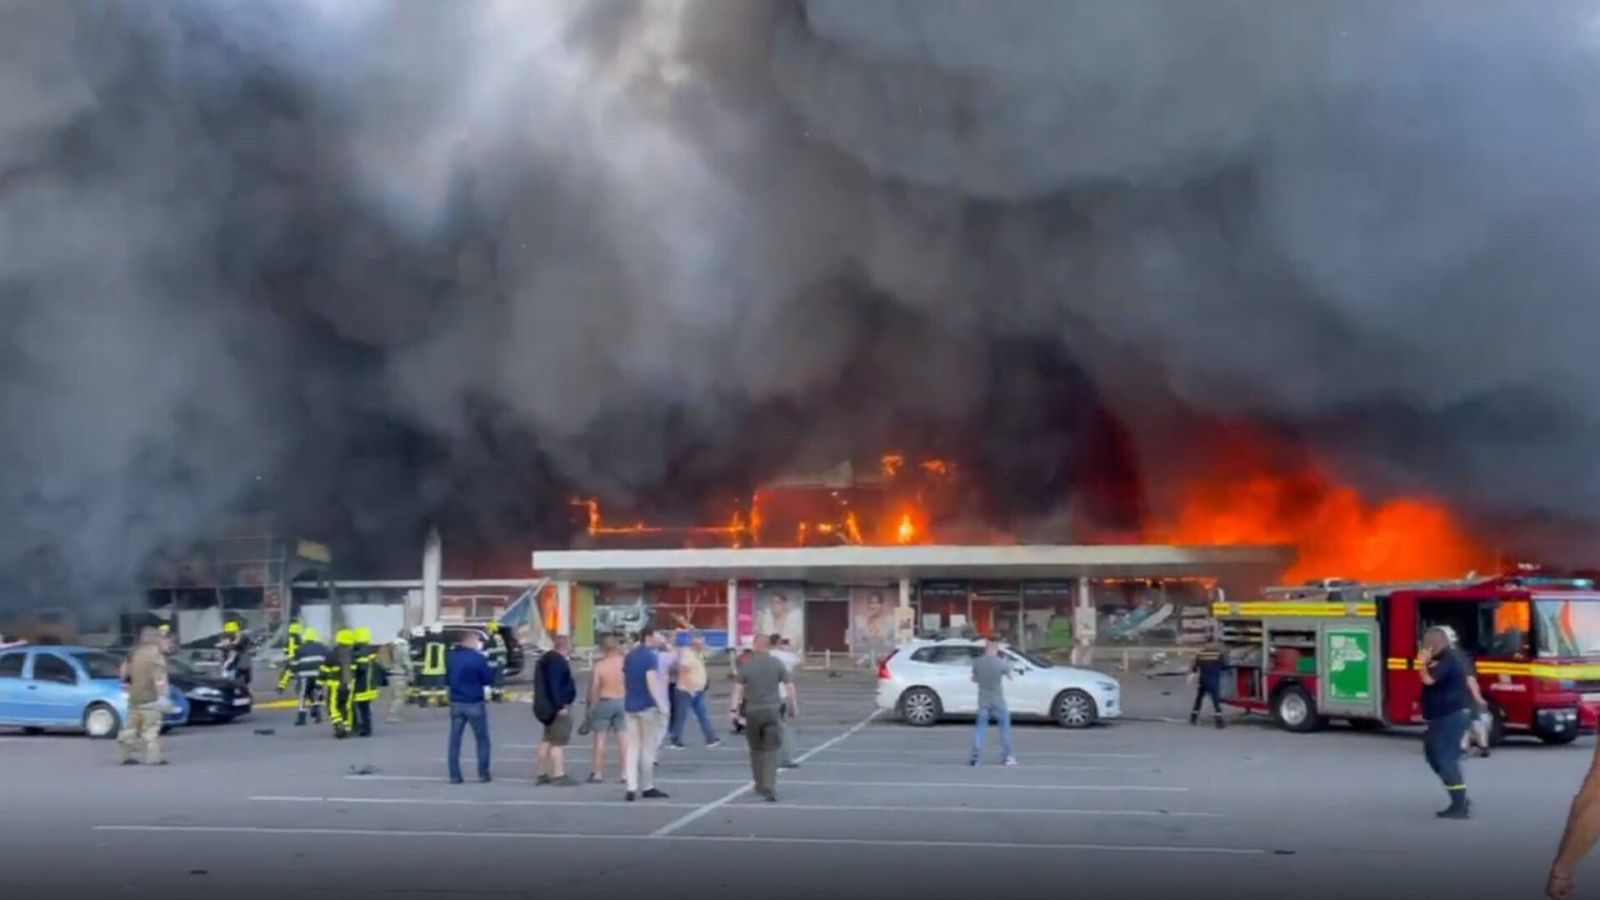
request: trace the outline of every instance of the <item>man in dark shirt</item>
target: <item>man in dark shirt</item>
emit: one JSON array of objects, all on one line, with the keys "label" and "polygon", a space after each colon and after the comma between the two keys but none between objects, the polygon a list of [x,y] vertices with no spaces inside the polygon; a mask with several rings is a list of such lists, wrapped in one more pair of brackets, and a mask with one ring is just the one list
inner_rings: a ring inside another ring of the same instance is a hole
[{"label": "man in dark shirt", "polygon": [[1214,725],[1219,729],[1224,727],[1220,698],[1221,683],[1226,664],[1223,654],[1217,645],[1213,644],[1204,648],[1197,653],[1192,670],[1192,678],[1197,681],[1197,687],[1189,719],[1190,725],[1197,725],[1204,699],[1209,696],[1213,707]]},{"label": "man in dark shirt", "polygon": [[627,734],[625,749],[625,801],[633,801],[639,796],[649,799],[666,799],[668,795],[655,787],[653,782],[656,753],[665,724],[665,711],[668,707],[666,681],[662,676],[657,655],[663,643],[654,628],[641,629],[638,645],[625,656],[623,666],[625,723]]},{"label": "man in dark shirt", "polygon": [[534,716],[544,727],[544,734],[537,751],[536,784],[552,784],[562,786],[576,784],[565,772],[563,748],[569,743],[573,725],[569,709],[576,700],[576,687],[567,657],[571,649],[570,637],[556,636],[551,651],[540,656],[534,671]]},{"label": "man in dark shirt", "polygon": [[475,740],[478,775],[481,782],[490,782],[490,740],[485,703],[486,691],[494,684],[495,674],[481,650],[481,639],[476,631],[468,630],[447,656],[445,674],[450,702],[451,720],[448,748],[448,771],[451,784],[460,784],[463,780],[460,769],[460,753],[463,733],[470,724]]},{"label": "man in dark shirt", "polygon": [[1466,670],[1459,653],[1451,649],[1449,635],[1444,629],[1436,627],[1426,631],[1417,662],[1422,684],[1422,712],[1426,722],[1425,755],[1430,766],[1442,781],[1450,799],[1450,806],[1436,814],[1441,818],[1464,819],[1468,817],[1469,804],[1461,768],[1461,742],[1470,725],[1472,698],[1466,683]]}]

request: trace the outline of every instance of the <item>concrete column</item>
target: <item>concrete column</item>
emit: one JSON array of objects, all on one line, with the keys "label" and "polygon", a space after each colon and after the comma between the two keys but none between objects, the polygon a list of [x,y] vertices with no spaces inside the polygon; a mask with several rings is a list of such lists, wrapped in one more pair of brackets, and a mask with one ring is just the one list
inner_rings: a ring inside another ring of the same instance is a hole
[{"label": "concrete column", "polygon": [[728,635],[728,646],[731,652],[736,649],[738,637],[738,579],[729,579],[726,583],[726,616]]},{"label": "concrete column", "polygon": [[437,622],[440,612],[440,583],[442,571],[442,540],[436,527],[431,526],[425,538],[423,559],[421,616],[422,624]]},{"label": "concrete column", "polygon": [[[909,577],[901,577],[899,581],[896,638],[897,643],[914,637],[916,632],[916,624],[913,618],[911,599],[912,589],[912,584]],[[905,622],[910,622],[910,628],[904,626]]]},{"label": "concrete column", "polygon": [[567,580],[560,580],[556,582],[557,599],[557,623],[556,634],[570,636],[572,632],[572,582]]},{"label": "concrete column", "polygon": [[1074,665],[1087,666],[1091,664],[1092,660],[1096,626],[1096,615],[1091,596],[1089,580],[1086,576],[1076,580],[1074,602],[1073,647],[1071,657]]}]

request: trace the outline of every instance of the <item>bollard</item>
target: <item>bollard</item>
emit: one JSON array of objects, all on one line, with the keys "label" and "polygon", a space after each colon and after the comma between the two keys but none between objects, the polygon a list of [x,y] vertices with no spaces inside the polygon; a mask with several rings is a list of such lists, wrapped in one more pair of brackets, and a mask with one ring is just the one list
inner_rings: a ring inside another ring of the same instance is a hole
[{"label": "bollard", "polygon": [[831,670],[831,649],[824,649],[824,666],[825,670]]}]

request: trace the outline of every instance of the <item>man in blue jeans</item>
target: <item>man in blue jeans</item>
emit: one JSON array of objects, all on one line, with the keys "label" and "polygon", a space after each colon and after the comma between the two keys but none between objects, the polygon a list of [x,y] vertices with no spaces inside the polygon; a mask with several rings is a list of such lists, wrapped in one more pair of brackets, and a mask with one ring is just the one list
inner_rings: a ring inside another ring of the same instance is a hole
[{"label": "man in blue jeans", "polygon": [[485,703],[486,692],[494,683],[495,673],[481,649],[481,638],[476,631],[469,630],[463,636],[459,644],[450,651],[446,661],[446,672],[451,712],[451,723],[448,747],[448,765],[449,779],[452,784],[460,784],[463,780],[460,769],[460,755],[463,732],[470,725],[474,735],[479,781],[490,782],[490,741]]},{"label": "man in blue jeans", "polygon": [[987,729],[991,716],[999,725],[1004,764],[1011,767],[1017,764],[1013,751],[1010,714],[1004,695],[1004,681],[1010,674],[1010,665],[1000,656],[1000,643],[991,637],[985,644],[983,655],[974,660],[971,677],[978,689],[977,721],[969,765],[976,767],[980,764]]}]

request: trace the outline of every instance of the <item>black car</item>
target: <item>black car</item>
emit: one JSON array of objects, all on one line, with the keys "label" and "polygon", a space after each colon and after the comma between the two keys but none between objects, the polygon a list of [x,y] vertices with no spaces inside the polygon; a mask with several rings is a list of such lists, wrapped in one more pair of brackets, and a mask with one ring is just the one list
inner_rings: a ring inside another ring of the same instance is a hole
[{"label": "black car", "polygon": [[191,707],[189,723],[226,723],[252,712],[252,698],[248,690],[235,681],[199,671],[181,659],[169,658],[168,673],[169,682],[188,699]]}]

